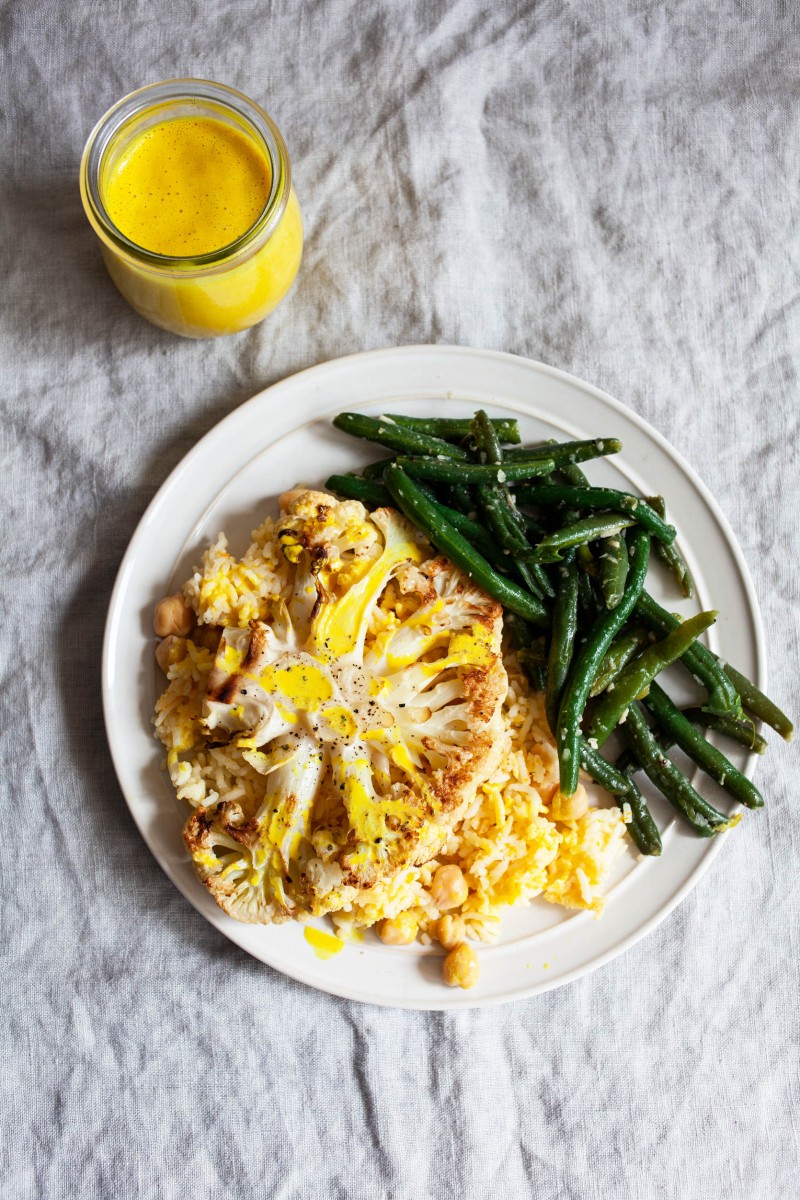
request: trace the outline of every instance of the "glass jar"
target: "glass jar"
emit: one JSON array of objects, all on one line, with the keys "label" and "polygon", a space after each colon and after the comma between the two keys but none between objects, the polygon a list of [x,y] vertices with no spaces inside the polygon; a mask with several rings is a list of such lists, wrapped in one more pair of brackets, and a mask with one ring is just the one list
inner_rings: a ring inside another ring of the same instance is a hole
[{"label": "glass jar", "polygon": [[[286,295],[298,271],[303,247],[302,219],[291,181],[291,168],[283,137],[266,112],[244,95],[221,84],[195,79],[177,79],[144,87],[119,101],[99,122],[89,137],[82,159],[80,178],[82,198],[86,214],[101,242],[104,259],[114,283],[133,308],[152,323],[186,337],[212,337],[239,332],[261,321]],[[243,138],[254,153],[266,159],[268,193],[262,210],[250,227],[228,244],[191,257],[155,252],[133,242],[112,220],[106,206],[109,183],[133,146],[150,130],[181,116],[222,122],[227,136]]]}]

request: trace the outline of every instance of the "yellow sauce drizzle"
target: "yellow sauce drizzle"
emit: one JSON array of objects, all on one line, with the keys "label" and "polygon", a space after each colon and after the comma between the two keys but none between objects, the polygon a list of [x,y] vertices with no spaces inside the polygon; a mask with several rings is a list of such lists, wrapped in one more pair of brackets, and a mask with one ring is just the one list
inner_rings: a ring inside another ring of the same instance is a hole
[{"label": "yellow sauce drizzle", "polygon": [[408,562],[418,564],[425,558],[420,546],[404,541],[385,548],[381,556],[372,566],[368,573],[339,600],[332,604],[323,605],[321,610],[314,619],[312,629],[316,655],[324,661],[332,661],[352,653],[358,644],[367,610],[380,594],[388,577],[398,564]]},{"label": "yellow sauce drizzle", "polygon": [[300,711],[313,712],[318,710],[323,703],[333,698],[333,685],[328,675],[304,661],[280,668],[269,667],[258,676],[258,681],[265,691],[272,693],[279,692],[290,701]]},{"label": "yellow sauce drizzle", "polygon": [[326,960],[341,952],[345,943],[335,936],[309,926],[304,929],[304,938],[312,948],[319,959]]}]

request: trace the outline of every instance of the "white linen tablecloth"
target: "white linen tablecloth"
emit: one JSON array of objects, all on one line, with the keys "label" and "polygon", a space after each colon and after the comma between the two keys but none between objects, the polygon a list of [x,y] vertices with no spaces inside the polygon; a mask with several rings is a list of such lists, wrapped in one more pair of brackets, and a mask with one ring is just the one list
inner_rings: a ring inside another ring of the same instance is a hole
[{"label": "white linen tablecloth", "polygon": [[[768,807],[745,820],[694,892],[650,937],[588,978],[541,997],[490,1010],[431,1015],[342,1002],[289,981],[229,945],[174,889],[139,837],[116,784],[103,731],[98,667],[104,617],[120,557],[150,497],[196,439],[253,392],[299,369],[360,349],[407,343],[459,343],[514,351],[569,370],[616,395],[666,435],[711,488],[735,531],[754,577],[766,628],[772,694],[798,710],[798,484],[800,315],[798,19],[792,5],[600,0],[596,3],[357,0],[130,3],[40,2],[2,5],[2,474],[4,933],[3,1195],[12,1200],[169,1200],[186,1197],[334,1200],[705,1198],[787,1199],[798,1195],[798,754],[775,737],[757,773]],[[121,95],[145,83],[184,74],[217,79],[251,94],[277,119],[289,146],[307,229],[306,257],[293,295],[261,328],[218,342],[184,341],[146,325],[112,289],[81,207],[76,179],[82,146],[96,119]]]}]

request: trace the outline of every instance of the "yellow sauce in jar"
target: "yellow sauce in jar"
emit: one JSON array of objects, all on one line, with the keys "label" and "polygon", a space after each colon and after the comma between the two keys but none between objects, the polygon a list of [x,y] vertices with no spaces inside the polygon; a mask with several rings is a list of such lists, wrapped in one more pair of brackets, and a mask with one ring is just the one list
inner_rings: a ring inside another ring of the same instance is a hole
[{"label": "yellow sauce in jar", "polygon": [[266,153],[238,129],[209,117],[181,117],[163,121],[144,130],[124,151],[103,187],[106,210],[121,234],[146,250],[171,257],[195,257],[215,252],[236,241],[256,222],[269,197],[272,171]]},{"label": "yellow sauce in jar", "polygon": [[[92,137],[83,158],[82,189],[87,214],[102,242],[106,265],[117,287],[135,309],[154,324],[188,337],[207,337],[238,332],[260,322],[286,295],[297,273],[302,255],[303,231],[299,205],[290,183],[289,164],[280,134],[255,105],[228,89],[201,81],[175,81],[179,84],[197,82],[200,99],[196,111],[187,116],[187,94],[169,84],[153,86],[124,100],[104,117],[151,90],[162,102],[137,112],[114,131],[98,165],[91,162]],[[251,106],[272,129],[271,149],[255,125],[225,108],[226,95]]]}]

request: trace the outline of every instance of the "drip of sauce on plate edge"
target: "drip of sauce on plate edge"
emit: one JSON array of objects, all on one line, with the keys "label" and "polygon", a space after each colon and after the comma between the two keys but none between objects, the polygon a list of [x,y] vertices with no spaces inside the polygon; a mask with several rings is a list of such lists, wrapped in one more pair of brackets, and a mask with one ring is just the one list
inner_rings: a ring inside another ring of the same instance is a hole
[{"label": "drip of sauce on plate edge", "polygon": [[318,958],[325,960],[329,959],[341,951],[344,947],[344,943],[339,938],[313,927],[309,926],[304,929],[304,936]]}]

